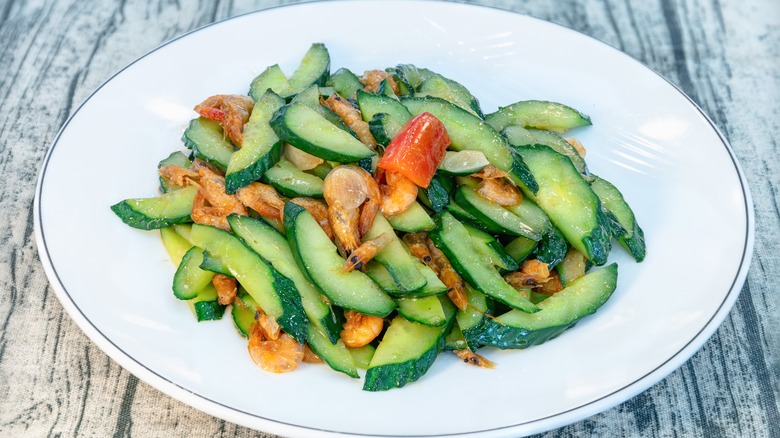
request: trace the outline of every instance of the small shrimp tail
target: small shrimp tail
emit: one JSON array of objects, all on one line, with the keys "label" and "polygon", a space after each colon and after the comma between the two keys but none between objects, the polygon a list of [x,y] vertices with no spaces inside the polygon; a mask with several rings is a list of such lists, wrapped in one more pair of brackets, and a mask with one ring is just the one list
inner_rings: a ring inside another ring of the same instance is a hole
[{"label": "small shrimp tail", "polygon": [[385,232],[372,239],[366,241],[350,254],[341,272],[348,272],[356,269],[360,269],[378,253],[393,241],[393,237],[390,233]]}]

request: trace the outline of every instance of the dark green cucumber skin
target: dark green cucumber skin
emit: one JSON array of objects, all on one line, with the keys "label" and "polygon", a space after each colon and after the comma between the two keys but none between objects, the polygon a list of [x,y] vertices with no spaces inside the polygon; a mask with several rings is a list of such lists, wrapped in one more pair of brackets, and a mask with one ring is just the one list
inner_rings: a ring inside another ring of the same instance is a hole
[{"label": "dark green cucumber skin", "polygon": [[[516,149],[521,155],[537,169],[537,173],[554,169],[558,172],[555,180],[548,183],[552,185],[560,185],[560,179],[567,179],[566,183],[574,190],[579,190],[579,195],[586,197],[583,202],[587,203],[589,213],[594,215],[593,220],[594,222],[587,233],[582,233],[577,229],[583,226],[574,227],[570,221],[570,215],[565,215],[560,211],[545,207],[544,199],[537,197],[534,201],[545,211],[552,222],[561,232],[573,246],[578,247],[577,238],[582,245],[580,249],[595,265],[602,265],[606,263],[608,255],[611,249],[611,235],[608,221],[600,201],[590,187],[588,183],[576,169],[570,160],[565,156],[544,145],[532,145]],[[575,211],[574,214],[584,214],[587,212]],[[568,198],[572,200],[579,200],[582,198]],[[530,198],[535,194],[526,193]],[[571,234],[567,236],[567,231]],[[575,185],[572,181],[576,181]]]},{"label": "dark green cucumber skin", "polygon": [[368,369],[366,373],[363,390],[370,391],[382,391],[402,387],[409,383],[419,380],[431,367],[444,345],[444,337],[440,336],[435,346],[427,351],[419,357],[405,362],[385,365]]},{"label": "dark green cucumber skin", "polygon": [[300,343],[304,343],[306,339],[309,322],[305,314],[302,304],[300,296],[293,282],[289,279],[278,272],[271,264],[267,262],[238,238],[226,231],[203,225],[194,225],[192,226],[208,227],[214,234],[219,235],[221,239],[231,239],[236,241],[236,244],[241,245],[247,250],[246,254],[252,257],[256,257],[257,263],[270,271],[273,279],[272,284],[281,303],[283,314],[277,320],[277,322],[284,332],[287,333]]},{"label": "dark green cucumber skin", "polygon": [[348,156],[335,152],[313,143],[299,135],[287,126],[287,114],[297,105],[306,106],[301,103],[294,103],[283,106],[276,112],[270,122],[272,127],[281,140],[309,153],[329,161],[337,161],[343,163],[348,163],[359,162],[376,154],[367,147],[357,156]]},{"label": "dark green cucumber skin", "polygon": [[[595,175],[592,175],[591,187],[599,198],[606,211],[608,217],[615,228],[612,234],[618,241],[631,255],[637,262],[641,262],[646,256],[646,249],[644,233],[636,220],[633,212],[620,191],[611,183]],[[622,213],[618,217],[618,212]]]},{"label": "dark green cucumber skin", "polygon": [[568,244],[564,236],[554,226],[550,225],[546,232],[533,251],[533,254],[536,259],[547,264],[549,269],[553,268],[563,260],[568,250]]},{"label": "dark green cucumber skin", "polygon": [[[533,329],[522,327],[514,327],[501,322],[501,315],[482,324],[478,331],[470,333],[470,339],[478,346],[492,346],[501,349],[523,349],[535,345],[539,345],[551,339],[556,337],[575,324],[584,317],[596,312],[609,298],[615,289],[617,277],[617,265],[614,263],[603,268],[606,275],[611,275],[612,279],[607,279],[605,287],[612,288],[598,300],[595,304],[579,310],[576,315],[571,315],[558,323],[552,323],[546,326]],[[544,300],[541,305],[542,309],[537,315],[541,315],[544,310]],[[576,287],[577,280],[571,284]],[[602,275],[596,273],[586,275]]]},{"label": "dark green cucumber skin", "polygon": [[394,98],[389,96],[371,93],[359,89],[356,94],[358,103],[362,118],[366,122],[370,122],[373,117],[377,114],[383,113],[388,114],[401,123],[403,126],[412,116],[408,109],[400,102]]},{"label": "dark green cucumber skin", "polygon": [[204,270],[209,271],[230,277],[234,276],[233,275],[220,259],[211,255],[207,252],[204,252],[203,259],[199,267]]},{"label": "dark green cucumber skin", "polygon": [[386,113],[377,113],[368,121],[370,131],[379,145],[387,146],[390,142],[400,131],[403,127],[403,123]]},{"label": "dark green cucumber skin", "polygon": [[221,141],[217,140],[220,144],[217,148],[204,148],[201,144],[198,139],[197,133],[202,130],[210,130],[222,132],[222,128],[219,126],[218,122],[200,117],[195,119],[191,120],[189,126],[184,132],[181,139],[185,146],[194,152],[197,157],[215,165],[223,171],[226,170],[231,156],[235,148],[227,137],[222,137]]},{"label": "dark green cucumber skin", "polygon": [[326,82],[326,86],[332,87],[338,94],[344,98],[349,99],[354,99],[357,90],[362,89],[363,85],[359,81],[358,77],[353,72],[346,68],[339,68],[336,72],[332,73]]},{"label": "dark green cucumber skin", "polygon": [[275,143],[270,152],[248,167],[239,171],[232,173],[226,175],[226,194],[233,194],[239,189],[261,178],[265,172],[275,165],[281,158],[283,146],[282,142],[279,141]]},{"label": "dark green cucumber skin", "polygon": [[[539,240],[541,237],[530,227],[525,224],[522,219],[508,211],[507,212],[518,226],[513,229],[505,228],[502,224],[495,221],[489,214],[470,202],[469,195],[476,197],[479,196],[471,189],[461,185],[455,192],[454,199],[459,205],[468,207],[467,211],[473,215],[478,222],[485,224],[485,226],[491,229],[500,229],[502,234],[524,236],[533,240]],[[504,208],[496,204],[496,207],[502,209]],[[483,198],[477,198],[480,200]],[[471,191],[471,193],[466,192]]]},{"label": "dark green cucumber skin", "polygon": [[569,157],[577,170],[584,175],[590,175],[585,161],[578,151],[561,136],[551,131],[532,129],[528,129],[518,126],[509,126],[502,133],[507,139],[510,145],[514,147],[519,147],[536,144],[542,144],[550,147],[560,153]]},{"label": "dark green cucumber skin", "polygon": [[438,175],[434,175],[428,187],[421,189],[421,193],[420,200],[427,206],[437,213],[443,211],[447,206],[450,201],[450,193],[453,187],[452,179],[446,176]]},{"label": "dark green cucumber skin", "polygon": [[193,304],[196,315],[197,322],[219,320],[223,317],[226,307],[217,301],[200,301]]},{"label": "dark green cucumber skin", "polygon": [[160,199],[181,198],[178,201],[182,202],[181,213],[175,216],[154,218],[148,216],[131,205],[134,200],[130,199],[124,200],[110,207],[113,212],[126,224],[131,227],[144,230],[149,230],[165,228],[173,225],[191,223],[192,221],[190,214],[197,190],[195,187],[172,191],[162,195]]}]

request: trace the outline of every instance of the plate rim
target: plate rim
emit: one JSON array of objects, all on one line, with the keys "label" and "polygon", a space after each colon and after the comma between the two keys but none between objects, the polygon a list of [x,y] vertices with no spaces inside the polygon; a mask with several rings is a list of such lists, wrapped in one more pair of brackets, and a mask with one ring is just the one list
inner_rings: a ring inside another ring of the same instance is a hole
[{"label": "plate rim", "polygon": [[280,434],[305,432],[309,436],[331,435],[365,437],[413,437],[480,436],[497,432],[531,434],[566,426],[607,410],[634,397],[665,378],[696,354],[718,329],[735,304],[746,281],[754,250],[755,230],[754,206],[748,181],[732,147],[719,128],[696,102],[679,87],[654,69],[633,56],[601,40],[561,24],[497,6],[435,0],[378,0],[382,3],[423,3],[445,7],[461,7],[491,10],[545,23],[607,47],[617,56],[622,56],[648,70],[668,84],[687,101],[715,132],[734,166],[744,202],[745,234],[739,266],[725,296],[703,327],[674,354],[656,367],[622,387],[591,401],[557,413],[515,424],[473,431],[438,434],[379,434],[346,432],[291,423],[248,412],[206,397],[168,379],[127,353],[90,320],[71,296],[61,279],[49,253],[42,224],[42,206],[40,200],[47,168],[54,150],[69,124],[100,90],[125,71],[155,52],[184,38],[213,26],[223,24],[229,21],[281,8],[297,8],[319,3],[352,3],[358,0],[307,0],[299,3],[277,5],[224,18],[201,26],[163,42],[141,55],[112,74],[90,93],[69,116],[60,128],[48,148],[38,173],[33,204],[35,240],[39,257],[48,281],[66,312],[87,337],[115,362],[137,378],[176,400],[210,415],[256,430],[261,422],[264,431]]}]

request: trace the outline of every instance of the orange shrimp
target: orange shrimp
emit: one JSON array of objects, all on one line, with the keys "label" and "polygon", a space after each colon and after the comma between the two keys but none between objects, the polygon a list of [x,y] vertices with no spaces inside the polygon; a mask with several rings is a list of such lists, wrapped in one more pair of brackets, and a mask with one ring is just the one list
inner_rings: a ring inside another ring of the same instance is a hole
[{"label": "orange shrimp", "polygon": [[426,243],[427,239],[427,233],[423,232],[418,232],[416,233],[408,233],[403,236],[402,239],[409,249],[410,249],[411,253],[425,264],[430,267],[433,263],[431,254]]},{"label": "orange shrimp", "polygon": [[253,182],[247,186],[243,187],[237,191],[236,196],[241,203],[255,211],[261,216],[276,219],[280,219],[285,202],[278,194],[272,186],[257,182]]},{"label": "orange shrimp", "polygon": [[442,281],[448,288],[447,295],[453,303],[461,310],[465,310],[468,305],[468,300],[466,294],[464,282],[460,276],[454,269],[451,264],[442,251],[437,248],[431,239],[427,239],[426,243],[430,252],[435,269],[434,270]]},{"label": "orange shrimp", "polygon": [[276,373],[282,373],[292,371],[296,369],[302,361],[304,356],[304,347],[287,334],[283,333],[276,339],[266,339],[262,329],[256,321],[250,327],[250,333],[248,347],[249,354],[255,364],[265,371]]},{"label": "orange shrimp", "polygon": [[205,118],[218,121],[227,135],[235,145],[240,147],[243,142],[243,126],[248,120],[254,106],[254,102],[250,97],[241,95],[215,95],[209,97],[195,107],[194,109],[201,116]]},{"label": "orange shrimp", "polygon": [[376,338],[381,332],[384,326],[384,321],[381,317],[366,315],[353,310],[345,310],[344,314],[346,321],[343,326],[340,336],[346,346],[352,348],[356,348],[364,346],[368,344]]},{"label": "orange shrimp", "polygon": [[400,92],[397,84],[389,73],[381,70],[370,70],[364,72],[363,76],[359,80],[364,86],[365,91],[376,93],[382,81],[386,79],[393,91],[396,95]]},{"label": "orange shrimp", "polygon": [[166,165],[158,169],[158,174],[163,177],[167,178],[174,185],[178,187],[184,187],[190,184],[191,181],[197,180],[198,176],[198,172],[194,170],[174,165]]},{"label": "orange shrimp", "polygon": [[323,363],[323,361],[317,354],[312,351],[308,345],[304,345],[304,353],[302,361],[306,363],[315,364]]},{"label": "orange shrimp", "polygon": [[361,237],[371,226],[379,208],[379,188],[372,176],[366,170],[354,165],[341,165],[329,172],[324,181],[323,195],[328,205],[328,214],[333,232],[340,247],[348,254],[359,247]]},{"label": "orange shrimp", "polygon": [[400,173],[389,171],[386,172],[380,169],[377,169],[378,180],[384,182],[379,186],[382,194],[381,211],[388,217],[400,214],[407,210],[417,199],[418,189],[417,185],[408,178]]},{"label": "orange shrimp", "polygon": [[584,146],[580,141],[575,138],[571,137],[573,138],[565,138],[565,140],[575,148],[580,156],[585,159],[586,154],[586,150]]},{"label": "orange shrimp", "polygon": [[247,212],[245,208],[234,195],[227,194],[225,190],[225,178],[214,171],[204,163],[197,167],[199,187],[199,191],[202,191],[207,200],[212,206],[217,208],[224,212],[225,216],[232,213],[246,215]]},{"label": "orange shrimp", "polygon": [[219,303],[223,305],[228,305],[233,303],[237,295],[237,283],[236,279],[222,274],[215,274],[212,279],[212,283],[216,289]]},{"label": "orange shrimp", "polygon": [[548,266],[548,264],[535,259],[531,259],[524,262],[520,270],[512,273],[504,277],[509,284],[516,288],[535,288],[550,280],[550,272]]},{"label": "orange shrimp", "polygon": [[190,216],[194,223],[213,226],[219,228],[229,231],[231,229],[227,219],[227,215],[223,215],[221,209],[206,205],[206,198],[201,190],[198,191],[193,203],[193,207]]},{"label": "orange shrimp", "polygon": [[455,355],[462,359],[464,363],[474,365],[481,368],[487,368],[491,369],[495,367],[495,363],[478,354],[468,349],[462,350],[454,350]]},{"label": "orange shrimp", "polygon": [[370,131],[368,123],[363,120],[360,111],[354,107],[347,101],[337,94],[334,93],[329,96],[327,100],[323,100],[321,103],[330,109],[343,120],[345,125],[351,129],[357,135],[361,142],[373,150],[376,149],[376,141]]},{"label": "orange shrimp", "polygon": [[483,198],[501,205],[508,206],[519,204],[522,200],[522,195],[518,188],[512,183],[507,173],[491,165],[488,165],[480,171],[471,175],[483,180],[477,186],[477,193]]},{"label": "orange shrimp", "polygon": [[357,269],[359,270],[378,253],[393,241],[393,236],[388,233],[382,233],[374,238],[364,242],[350,254],[341,272],[348,272]]}]

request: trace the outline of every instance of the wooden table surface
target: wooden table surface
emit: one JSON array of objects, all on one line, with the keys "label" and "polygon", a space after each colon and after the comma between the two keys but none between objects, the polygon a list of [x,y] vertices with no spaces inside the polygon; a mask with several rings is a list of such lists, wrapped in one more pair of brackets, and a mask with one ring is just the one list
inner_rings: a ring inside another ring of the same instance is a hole
[{"label": "wooden table surface", "polygon": [[[163,42],[204,24],[246,12],[294,2],[279,0],[197,2],[154,0],[96,1],[0,0],[0,224],[0,437],[77,436],[175,436],[188,437],[267,436],[200,412],[159,392],[121,368],[92,343],[72,321],[54,295],[41,266],[33,232],[33,204],[35,180],[49,145],[69,115],[92,91],[121,67]],[[541,436],[748,437],[780,437],[780,276],[780,121],[780,4],[775,0],[623,0],[543,1],[481,0],[476,3],[507,9],[559,23],[603,41],[635,57],[676,84],[706,112],[730,142],[746,174],[755,203],[756,245],[748,279],[734,308],[713,337],[682,367],[648,390],[610,410]]]}]

